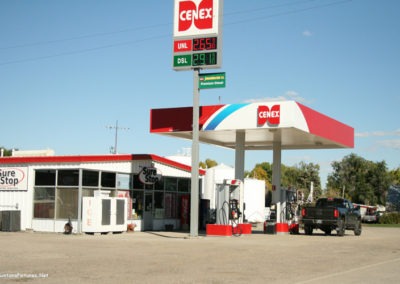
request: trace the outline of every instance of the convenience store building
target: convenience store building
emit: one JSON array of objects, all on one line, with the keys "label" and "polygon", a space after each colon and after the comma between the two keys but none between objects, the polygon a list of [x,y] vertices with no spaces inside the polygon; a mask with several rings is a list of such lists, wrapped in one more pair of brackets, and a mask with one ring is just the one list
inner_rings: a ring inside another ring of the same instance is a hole
[{"label": "convenience store building", "polygon": [[[20,229],[47,232],[63,232],[65,223],[70,219],[74,228],[72,232],[81,232],[82,224],[82,199],[86,197],[102,196],[126,198],[127,222],[136,226],[135,230],[162,230],[167,225],[171,225],[175,228],[185,228],[189,226],[190,198],[190,183],[191,167],[184,164],[152,154],[140,154],[136,155],[119,154],[113,155],[56,156],[16,157],[0,157],[0,211],[20,211]],[[198,174],[202,176],[206,173],[201,169]],[[201,186],[201,177],[199,181]]]}]

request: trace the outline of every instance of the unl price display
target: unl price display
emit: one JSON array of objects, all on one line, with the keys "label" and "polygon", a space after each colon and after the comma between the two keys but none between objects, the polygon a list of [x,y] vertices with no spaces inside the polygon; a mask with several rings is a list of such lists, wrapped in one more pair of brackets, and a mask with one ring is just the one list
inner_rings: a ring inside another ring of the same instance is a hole
[{"label": "unl price display", "polygon": [[194,38],[192,43],[193,45],[192,51],[212,50],[218,49],[217,48],[217,37],[208,37],[206,38]]}]

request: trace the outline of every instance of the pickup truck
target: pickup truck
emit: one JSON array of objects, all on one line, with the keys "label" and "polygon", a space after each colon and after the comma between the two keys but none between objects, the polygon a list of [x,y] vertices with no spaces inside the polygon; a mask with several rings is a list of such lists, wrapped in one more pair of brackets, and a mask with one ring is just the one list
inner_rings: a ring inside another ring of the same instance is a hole
[{"label": "pickup truck", "polygon": [[312,235],[314,229],[321,229],[326,235],[330,235],[332,230],[336,230],[338,236],[344,236],[346,230],[353,230],[355,235],[357,236],[361,235],[362,229],[360,211],[356,208],[353,205],[349,200],[341,198],[321,198],[317,200],[315,207],[306,206],[301,209],[301,222],[304,227],[304,231],[306,235]]}]

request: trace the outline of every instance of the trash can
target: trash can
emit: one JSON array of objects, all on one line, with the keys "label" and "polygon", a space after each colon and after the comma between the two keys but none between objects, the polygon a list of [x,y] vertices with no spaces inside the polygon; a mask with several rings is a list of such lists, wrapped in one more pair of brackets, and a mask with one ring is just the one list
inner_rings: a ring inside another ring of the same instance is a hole
[{"label": "trash can", "polygon": [[265,221],[264,224],[264,234],[276,234],[276,222],[270,221]]},{"label": "trash can", "polygon": [[172,224],[165,224],[165,231],[173,231],[174,225]]}]

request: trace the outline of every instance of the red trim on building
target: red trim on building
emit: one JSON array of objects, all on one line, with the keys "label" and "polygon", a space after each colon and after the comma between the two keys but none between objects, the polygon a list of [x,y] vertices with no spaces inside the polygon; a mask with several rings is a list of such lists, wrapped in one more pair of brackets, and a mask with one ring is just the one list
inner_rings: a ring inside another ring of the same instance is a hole
[{"label": "red trim on building", "polygon": [[[151,154],[119,154],[115,155],[82,155],[60,156],[39,156],[17,157],[4,157],[0,158],[0,165],[11,164],[39,164],[82,163],[107,162],[120,162],[138,160],[152,160],[173,167],[189,172],[191,172],[191,166],[186,165],[157,155]],[[206,170],[199,169],[199,175],[204,175]]]}]

